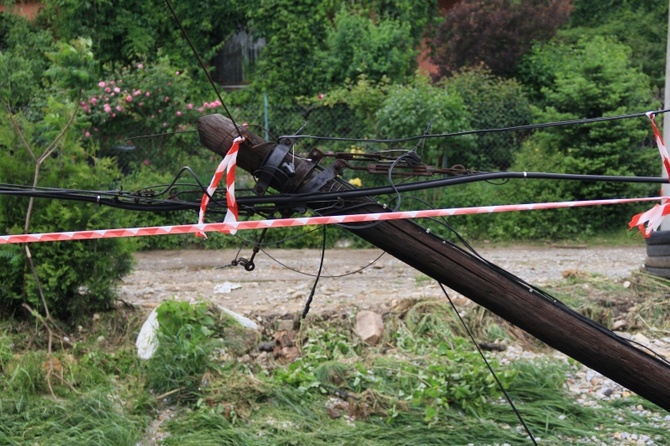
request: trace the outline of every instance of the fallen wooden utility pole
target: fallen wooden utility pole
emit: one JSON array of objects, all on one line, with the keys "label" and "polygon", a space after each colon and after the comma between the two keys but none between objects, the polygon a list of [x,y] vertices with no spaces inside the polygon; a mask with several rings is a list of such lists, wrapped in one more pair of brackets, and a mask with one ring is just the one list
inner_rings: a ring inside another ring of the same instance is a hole
[{"label": "fallen wooden utility pole", "polygon": [[[548,298],[514,278],[492,268],[486,262],[432,234],[410,220],[394,220],[371,225],[362,224],[359,229],[349,228],[355,234],[393,256],[484,307],[542,341],[670,412],[670,365],[614,334],[610,330],[571,310],[559,302]],[[240,128],[246,139],[239,149],[237,165],[258,177],[257,193],[262,194],[268,186],[281,191],[339,191],[348,188],[336,178],[325,181],[329,177],[323,171],[314,169],[314,160],[296,158],[246,129]],[[198,120],[200,139],[204,146],[223,157],[239,131],[232,122],[221,115],[207,115]],[[383,206],[368,198],[342,199],[337,202],[339,211],[319,212],[324,215],[385,212]],[[292,175],[275,173],[283,163],[291,163]],[[323,202],[305,204],[309,208],[327,209]],[[280,146],[291,142],[280,142]]]}]

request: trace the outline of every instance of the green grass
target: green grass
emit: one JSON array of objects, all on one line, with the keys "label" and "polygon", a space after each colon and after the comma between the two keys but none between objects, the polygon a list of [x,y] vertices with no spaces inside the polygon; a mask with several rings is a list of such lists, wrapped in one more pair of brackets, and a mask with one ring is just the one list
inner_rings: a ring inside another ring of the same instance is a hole
[{"label": "green grass", "polygon": [[[146,314],[126,309],[108,313],[86,326],[67,330],[68,343],[59,334],[49,354],[43,326],[5,319],[0,326],[0,444],[15,445],[313,445],[527,445],[530,441],[448,304],[435,301],[416,301],[385,316],[386,332],[380,346],[370,347],[357,340],[350,319],[306,319],[293,341],[300,347],[301,357],[288,364],[272,354],[260,356],[256,349],[259,335],[247,332],[205,304],[190,306],[172,302],[162,314],[161,346],[151,361],[137,360],[133,343]],[[487,357],[539,444],[621,444],[622,432],[636,433],[660,444],[670,444],[670,424],[667,412],[633,395],[615,400],[594,400],[590,407],[578,402],[567,389],[566,379],[580,365],[541,354],[537,359],[500,364],[497,353],[487,353]],[[551,285],[551,290],[572,306],[586,310],[606,321],[623,317],[649,337],[665,335],[669,310],[664,303],[670,283],[639,274],[631,277],[631,288],[615,287],[595,276],[576,276]],[[520,344],[539,353],[550,350],[479,307],[466,307],[464,317],[479,341]],[[628,301],[627,306],[611,305]]]}]

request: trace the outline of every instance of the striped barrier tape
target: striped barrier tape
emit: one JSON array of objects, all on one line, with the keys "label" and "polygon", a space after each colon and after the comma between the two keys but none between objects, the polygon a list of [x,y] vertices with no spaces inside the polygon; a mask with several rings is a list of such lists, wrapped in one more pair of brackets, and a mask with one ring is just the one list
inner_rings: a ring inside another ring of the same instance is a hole
[{"label": "striped barrier tape", "polygon": [[[634,198],[591,200],[505,205],[408,211],[358,214],[347,215],[276,219],[252,221],[243,221],[188,225],[163,226],[132,228],[45,233],[0,236],[0,244],[11,244],[112,238],[177,234],[215,232],[231,233],[236,230],[249,230],[271,228],[332,224],[371,222],[406,219],[444,217],[461,215],[482,214],[592,206],[655,201],[664,200],[670,197],[646,197],[642,198]],[[633,227],[646,223],[640,219]]]},{"label": "striped barrier tape", "polygon": [[[210,198],[216,190],[225,170],[226,174],[226,190],[227,210],[224,222],[230,223],[238,221],[238,208],[235,196],[235,173],[237,156],[239,149],[239,144],[245,140],[242,136],[235,138],[231,147],[217,168],[209,186],[201,201],[198,222],[199,226],[203,224],[206,211]],[[205,232],[196,232],[196,235],[207,238]],[[230,234],[235,234],[235,230],[227,230]]]}]

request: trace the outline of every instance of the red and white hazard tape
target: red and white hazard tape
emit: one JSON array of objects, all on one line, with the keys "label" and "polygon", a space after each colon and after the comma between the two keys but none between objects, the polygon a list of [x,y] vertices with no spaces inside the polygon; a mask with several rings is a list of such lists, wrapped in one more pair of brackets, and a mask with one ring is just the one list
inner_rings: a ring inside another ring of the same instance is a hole
[{"label": "red and white hazard tape", "polygon": [[[94,239],[163,235],[193,233],[216,232],[231,233],[236,230],[243,230],[329,224],[371,222],[406,219],[444,217],[461,215],[480,214],[579,207],[655,201],[667,199],[669,197],[646,197],[638,198],[610,199],[505,205],[409,211],[330,216],[326,216],[218,223],[117,229],[96,230],[0,236],[0,244],[10,244]],[[638,221],[633,227],[645,222]]]},{"label": "red and white hazard tape", "polygon": [[670,156],[668,153],[666,146],[658,128],[657,127],[655,121],[655,116],[653,112],[647,112],[646,114],[650,119],[654,135],[662,160],[665,171],[668,177],[670,177]]},{"label": "red and white hazard tape", "polygon": [[[666,202],[667,197],[663,197],[663,203],[655,205],[652,209],[634,216],[629,224],[629,228],[637,227],[642,234],[646,238],[650,237],[652,232],[657,230],[660,226],[665,216],[670,215],[670,203]],[[662,159],[663,167],[667,177],[670,177],[670,157],[660,132],[655,122],[655,116],[653,112],[647,112],[646,115],[650,120],[655,139]]]},{"label": "red and white hazard tape", "polygon": [[[205,214],[210,198],[216,190],[225,170],[226,173],[226,189],[227,211],[224,221],[228,223],[237,222],[238,218],[238,208],[235,196],[235,173],[237,156],[239,149],[239,144],[245,140],[242,136],[235,138],[231,147],[217,168],[209,186],[201,201],[198,222],[199,225],[204,224],[204,220]],[[205,232],[196,232],[196,235],[207,238]],[[223,231],[235,234],[235,229],[225,230]]]}]

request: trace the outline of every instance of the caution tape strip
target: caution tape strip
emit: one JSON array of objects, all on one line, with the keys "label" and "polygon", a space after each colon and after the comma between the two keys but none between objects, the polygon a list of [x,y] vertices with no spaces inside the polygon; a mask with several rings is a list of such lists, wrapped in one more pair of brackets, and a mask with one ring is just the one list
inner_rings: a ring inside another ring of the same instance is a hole
[{"label": "caution tape strip", "polygon": [[166,235],[193,233],[216,232],[231,233],[236,230],[247,230],[329,224],[372,222],[407,219],[445,217],[461,215],[484,214],[520,211],[538,210],[607,205],[665,200],[670,197],[645,197],[643,198],[630,198],[574,201],[504,205],[440,209],[328,216],[324,216],[216,223],[113,229],[10,235],[0,236],[0,244],[11,244],[112,238]]}]

